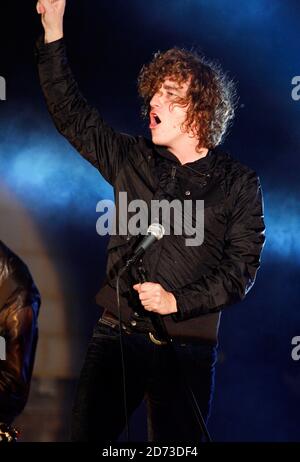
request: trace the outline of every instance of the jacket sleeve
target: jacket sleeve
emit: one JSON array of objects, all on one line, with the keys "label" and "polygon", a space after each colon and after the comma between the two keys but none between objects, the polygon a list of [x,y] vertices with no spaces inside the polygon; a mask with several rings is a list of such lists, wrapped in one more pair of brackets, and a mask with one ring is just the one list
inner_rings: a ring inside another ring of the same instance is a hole
[{"label": "jacket sleeve", "polygon": [[223,257],[219,265],[206,274],[201,275],[197,281],[178,290],[172,291],[177,301],[178,312],[173,314],[172,318],[176,321],[184,320],[201,315],[219,311],[224,307],[230,305],[243,299],[254,284],[257,271],[260,265],[260,257],[265,239],[265,230],[263,212],[263,202],[261,188],[259,179],[253,171],[244,175],[233,193],[231,200],[231,208],[223,251]]},{"label": "jacket sleeve", "polygon": [[35,349],[37,337],[37,331],[32,306],[22,307],[23,308],[10,309],[6,321],[6,332],[5,336],[6,342],[6,360],[0,362],[0,422],[11,423],[16,416],[23,410],[26,402],[29,390],[32,367],[32,359]]},{"label": "jacket sleeve", "polygon": [[63,38],[45,45],[41,37],[37,42],[36,53],[40,81],[48,109],[52,117],[57,130],[78,150],[81,155],[100,171],[103,176],[109,183],[114,184],[121,166],[127,155],[130,145],[136,142],[136,138],[116,132],[103,121],[96,109],[92,108],[81,94],[68,64]]}]

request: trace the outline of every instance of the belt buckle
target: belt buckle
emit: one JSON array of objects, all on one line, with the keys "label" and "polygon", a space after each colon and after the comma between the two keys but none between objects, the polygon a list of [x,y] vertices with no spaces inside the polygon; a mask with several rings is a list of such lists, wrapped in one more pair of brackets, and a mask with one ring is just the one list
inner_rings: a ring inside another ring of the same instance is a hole
[{"label": "belt buckle", "polygon": [[168,342],[167,341],[163,341],[158,339],[150,332],[148,334],[150,339],[154,344],[159,345],[159,346],[168,344]]}]

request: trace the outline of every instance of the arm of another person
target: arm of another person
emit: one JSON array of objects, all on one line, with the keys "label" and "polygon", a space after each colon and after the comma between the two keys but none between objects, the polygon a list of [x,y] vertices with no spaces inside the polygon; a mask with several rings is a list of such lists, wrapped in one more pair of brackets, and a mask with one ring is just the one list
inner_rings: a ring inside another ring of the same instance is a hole
[{"label": "arm of another person", "polygon": [[22,411],[26,403],[29,389],[32,370],[32,362],[35,350],[37,335],[37,330],[35,317],[31,306],[19,308],[7,308],[8,312],[5,324],[6,358],[4,361],[0,361],[0,422],[11,423],[16,416]]}]

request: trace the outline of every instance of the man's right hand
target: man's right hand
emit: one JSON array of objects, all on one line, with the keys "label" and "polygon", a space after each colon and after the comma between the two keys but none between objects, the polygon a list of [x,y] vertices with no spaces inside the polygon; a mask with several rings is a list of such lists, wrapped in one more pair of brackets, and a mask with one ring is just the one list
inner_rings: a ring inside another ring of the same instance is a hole
[{"label": "man's right hand", "polygon": [[45,31],[45,43],[49,43],[59,39],[63,37],[63,18],[66,4],[66,0],[39,0],[36,5],[37,11],[41,16],[42,23]]}]

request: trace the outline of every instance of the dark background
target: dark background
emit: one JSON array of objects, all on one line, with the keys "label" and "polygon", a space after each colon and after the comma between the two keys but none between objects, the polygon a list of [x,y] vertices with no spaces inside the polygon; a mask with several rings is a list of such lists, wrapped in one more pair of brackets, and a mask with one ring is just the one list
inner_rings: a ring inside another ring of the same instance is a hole
[{"label": "dark background", "polygon": [[[65,21],[65,34],[70,62],[83,94],[98,108],[107,122],[120,131],[148,135],[146,125],[140,118],[140,102],[137,97],[136,78],[142,65],[151,59],[153,52],[174,46],[195,47],[211,58],[218,60],[236,82],[240,99],[236,119],[224,146],[232,155],[259,173],[264,193],[267,240],[256,284],[244,302],[223,311],[221,324],[215,398],[209,428],[215,441],[300,441],[299,418],[300,394],[300,363],[291,359],[292,337],[300,334],[299,285],[300,268],[299,217],[299,191],[300,101],[294,101],[291,96],[293,76],[300,75],[300,7],[298,1],[260,0],[153,0],[149,2],[138,0],[68,0]],[[1,5],[1,50],[0,73],[7,80],[7,101],[0,101],[0,181],[17,199],[38,226],[48,255],[60,254],[65,262],[61,286],[74,288],[78,302],[75,312],[66,304],[65,318],[79,328],[83,351],[99,312],[92,300],[104,274],[106,238],[96,235],[96,203],[103,198],[113,198],[111,186],[57,134],[47,112],[38,82],[33,45],[42,31],[35,9],[35,2],[27,0]],[[144,413],[142,408],[132,423],[135,438],[143,438]],[[84,353],[78,353],[73,360],[76,365],[70,379],[76,380]],[[0,239],[6,237],[1,228],[7,217],[2,215],[0,219]],[[44,377],[40,366],[35,377]]]}]

